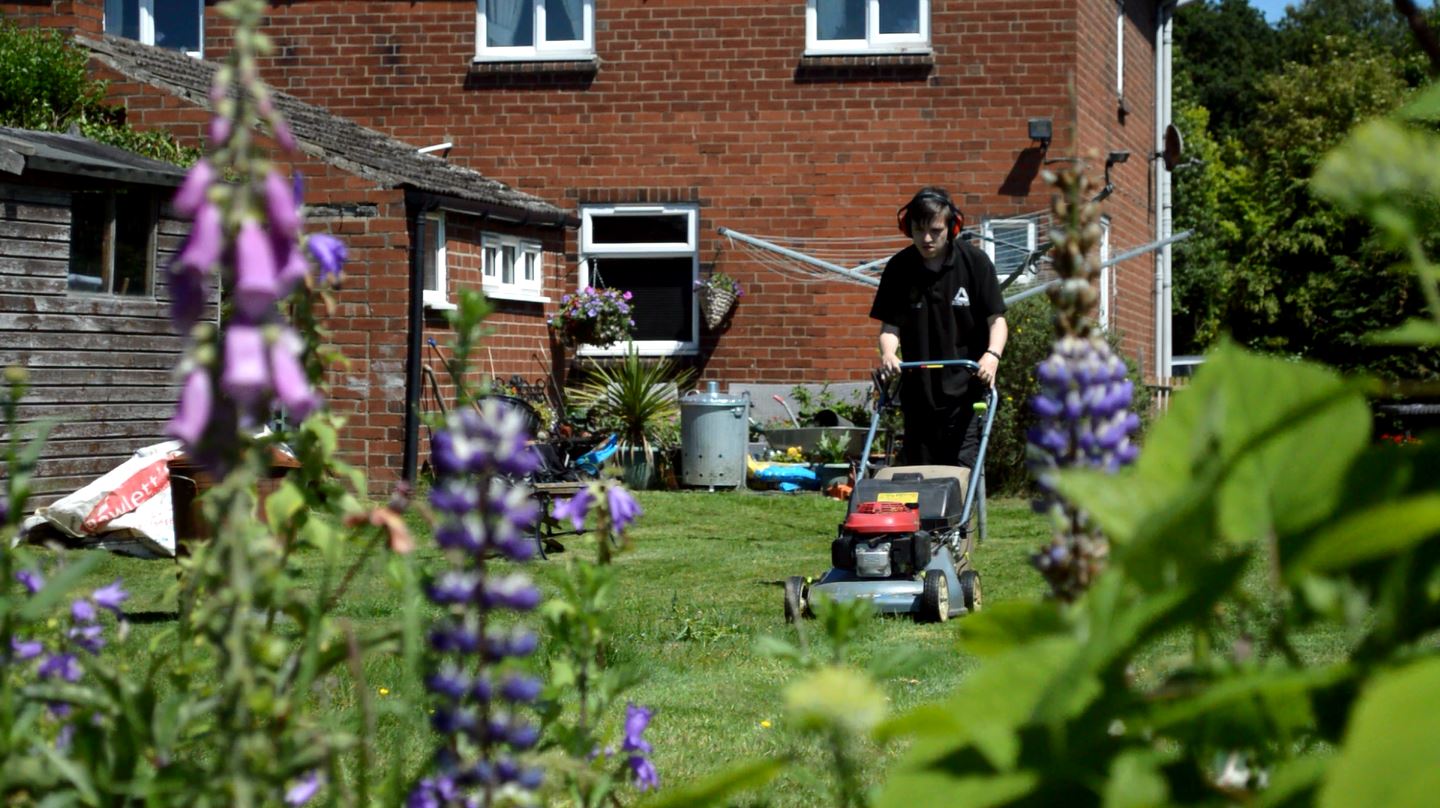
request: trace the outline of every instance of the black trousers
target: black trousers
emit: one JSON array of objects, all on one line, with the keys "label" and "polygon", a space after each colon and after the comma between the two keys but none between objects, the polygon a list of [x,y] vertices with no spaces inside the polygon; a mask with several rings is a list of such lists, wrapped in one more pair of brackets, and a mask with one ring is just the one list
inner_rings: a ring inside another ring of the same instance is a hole
[{"label": "black trousers", "polygon": [[973,469],[977,460],[985,413],[975,411],[974,403],[984,399],[980,397],[967,395],[965,400],[953,409],[937,411],[923,408],[903,410],[904,424],[904,440],[900,462],[905,465],[935,465],[960,466]]}]

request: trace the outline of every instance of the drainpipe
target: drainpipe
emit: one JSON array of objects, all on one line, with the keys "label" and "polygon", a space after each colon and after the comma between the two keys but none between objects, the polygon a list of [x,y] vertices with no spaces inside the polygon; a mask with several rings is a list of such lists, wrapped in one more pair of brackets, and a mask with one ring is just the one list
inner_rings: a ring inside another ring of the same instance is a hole
[{"label": "drainpipe", "polygon": [[[1175,10],[1193,0],[1161,0],[1157,8],[1154,61],[1155,83],[1155,145],[1154,149],[1156,216],[1154,241],[1162,243],[1169,239],[1173,226],[1173,204],[1170,172],[1158,161],[1158,155],[1163,152],[1165,129],[1173,120],[1172,93],[1173,19]],[[1155,341],[1154,363],[1157,382],[1166,383],[1171,375],[1172,337],[1171,323],[1172,305],[1172,250],[1168,242],[1156,254],[1154,287]]]},{"label": "drainpipe", "polygon": [[406,393],[402,471],[401,479],[413,484],[417,477],[419,423],[420,413],[422,348],[424,325],[423,293],[424,285],[423,270],[426,239],[426,214],[434,205],[416,204],[413,208],[413,224],[409,263],[409,305],[407,338]]}]

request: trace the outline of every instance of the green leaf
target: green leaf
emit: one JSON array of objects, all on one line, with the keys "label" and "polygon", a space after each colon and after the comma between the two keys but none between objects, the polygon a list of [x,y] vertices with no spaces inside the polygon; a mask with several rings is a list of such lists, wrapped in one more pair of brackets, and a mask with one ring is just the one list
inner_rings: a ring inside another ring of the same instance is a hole
[{"label": "green leaf", "polygon": [[960,632],[961,648],[978,656],[993,656],[1039,639],[1064,633],[1070,628],[1056,601],[1012,602],[994,604],[962,621]]},{"label": "green leaf", "polygon": [[93,805],[100,804],[99,795],[89,774],[85,768],[62,753],[49,744],[37,744],[50,764],[61,777],[72,785],[86,803]]},{"label": "green leaf", "polygon": [[1319,797],[1320,808],[1348,808],[1354,806],[1417,807],[1434,805],[1440,790],[1440,766],[1436,766],[1436,754],[1440,747],[1440,659],[1432,657],[1374,678],[1361,695],[1347,727],[1343,744],[1322,785]]},{"label": "green leaf", "polygon": [[947,772],[933,770],[901,771],[895,773],[888,779],[874,802],[875,808],[915,808],[920,805],[929,808],[976,808],[1012,804],[1034,791],[1040,782],[1039,773],[1027,771],[986,776],[955,776]]},{"label": "green leaf", "polygon": [[1322,572],[1342,569],[1358,563],[1401,553],[1440,533],[1440,494],[1427,494],[1396,501],[1382,502],[1370,508],[1346,517],[1322,531],[1300,551],[1285,571],[1287,578],[1294,580],[1307,572]]},{"label": "green leaf", "polygon": [[1105,784],[1103,808],[1145,808],[1166,804],[1169,798],[1168,786],[1160,770],[1162,761],[1157,754],[1147,751],[1132,750],[1120,754],[1112,763],[1109,777]]},{"label": "green leaf", "polygon": [[293,480],[285,479],[277,489],[266,497],[265,508],[267,522],[272,532],[277,535],[289,535],[291,531],[291,521],[304,506],[304,496]]},{"label": "green leaf", "polygon": [[1427,121],[1440,120],[1440,82],[1435,82],[1395,113],[1398,117],[1406,120],[1419,121]]},{"label": "green leaf", "polygon": [[1413,318],[1392,329],[1366,335],[1366,340],[1372,344],[1402,346],[1417,346],[1440,345],[1440,324],[1432,320],[1420,318]]},{"label": "green leaf", "polygon": [[1314,753],[1285,763],[1274,770],[1268,786],[1257,794],[1251,805],[1255,808],[1304,808],[1315,804],[1315,793],[1332,761],[1331,754]]},{"label": "green leaf", "polygon": [[639,804],[639,808],[686,808],[722,804],[732,795],[766,785],[781,773],[788,763],[788,758],[751,760],[741,763],[692,783],[673,789],[667,789],[661,794]]}]

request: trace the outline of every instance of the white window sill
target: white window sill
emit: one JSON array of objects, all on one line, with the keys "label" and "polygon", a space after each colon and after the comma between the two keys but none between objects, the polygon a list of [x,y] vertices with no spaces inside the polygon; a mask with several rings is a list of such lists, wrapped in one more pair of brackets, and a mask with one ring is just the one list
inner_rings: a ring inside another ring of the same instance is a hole
[{"label": "white window sill", "polygon": [[425,309],[436,311],[453,311],[458,309],[458,305],[433,292],[425,291],[422,302]]},{"label": "white window sill", "polygon": [[824,48],[807,48],[803,53],[803,57],[852,56],[927,56],[933,53],[931,45],[904,45],[867,47],[863,46]]},{"label": "white window sill", "polygon": [[594,51],[557,50],[553,51],[511,55],[503,54],[476,54],[471,62],[475,64],[494,63],[536,62],[591,61],[597,59]]},{"label": "white window sill", "polygon": [[[642,342],[633,344],[638,356],[647,357],[688,356],[699,354],[699,348],[697,344],[674,343],[648,343]],[[618,343],[608,347],[581,346],[576,352],[578,356],[593,357],[622,357],[627,355],[632,347],[632,343]]]},{"label": "white window sill", "polygon": [[549,297],[534,291],[497,287],[482,287],[483,293],[490,299],[541,304],[547,304],[552,301]]}]

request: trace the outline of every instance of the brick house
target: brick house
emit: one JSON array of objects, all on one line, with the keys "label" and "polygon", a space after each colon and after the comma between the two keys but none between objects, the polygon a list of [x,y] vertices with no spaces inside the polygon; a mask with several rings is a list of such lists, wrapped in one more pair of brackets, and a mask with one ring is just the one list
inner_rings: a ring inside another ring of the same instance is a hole
[{"label": "brick house", "polygon": [[[262,64],[263,78],[284,93],[409,144],[449,144],[447,159],[573,213],[578,229],[556,231],[537,286],[522,291],[488,276],[479,283],[497,298],[520,297],[501,319],[487,358],[497,375],[535,376],[559,364],[542,325],[564,292],[589,284],[624,286],[637,294],[638,345],[645,354],[675,356],[698,369],[702,381],[778,383],[861,380],[874,363],[876,327],[867,317],[871,288],[761,260],[718,232],[722,228],[817,252],[829,245],[865,245],[878,260],[906,243],[894,229],[894,211],[918,187],[932,183],[951,189],[981,243],[1003,268],[1044,238],[1048,190],[1037,176],[1046,163],[1091,155],[1129,155],[1124,162],[1090,158],[1089,168],[1114,184],[1103,202],[1108,252],[1117,254],[1169,235],[1169,175],[1158,159],[1169,118],[1169,33],[1174,3],[1046,0],[727,0],[429,0],[424,3],[295,0],[273,5],[265,24],[278,50]],[[0,4],[0,10],[35,24],[67,26],[97,42],[102,31],[212,59],[224,56],[230,24],[208,3],[172,3],[161,19],[154,0],[32,0]],[[1105,275],[1103,316],[1151,376],[1168,375],[1168,249],[1120,262]],[[691,283],[716,270],[736,277],[748,290],[727,326],[714,333],[700,325]],[[164,113],[140,108],[139,88],[121,81],[111,88],[141,126],[171,126]],[[442,207],[432,221],[459,230]],[[449,290],[469,281],[452,273]]]}]

